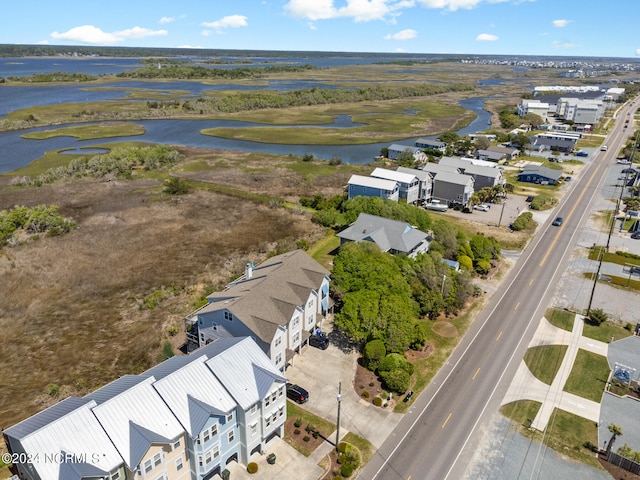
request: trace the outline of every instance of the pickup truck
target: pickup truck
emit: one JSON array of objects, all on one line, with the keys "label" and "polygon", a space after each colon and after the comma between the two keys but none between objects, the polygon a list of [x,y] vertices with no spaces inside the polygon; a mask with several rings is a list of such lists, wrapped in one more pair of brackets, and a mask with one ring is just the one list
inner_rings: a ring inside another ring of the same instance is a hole
[{"label": "pickup truck", "polygon": [[428,210],[430,210],[444,212],[448,210],[448,206],[444,203],[440,203],[440,202],[436,200],[432,200],[432,201],[426,204],[424,208]]}]

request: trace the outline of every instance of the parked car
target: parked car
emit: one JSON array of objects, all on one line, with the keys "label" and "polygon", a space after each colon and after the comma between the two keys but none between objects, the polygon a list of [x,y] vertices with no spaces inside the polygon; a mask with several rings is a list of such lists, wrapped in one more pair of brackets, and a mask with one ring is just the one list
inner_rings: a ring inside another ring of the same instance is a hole
[{"label": "parked car", "polygon": [[533,195],[529,195],[528,197],[527,195],[526,202],[528,203],[532,202],[535,197]]},{"label": "parked car", "polygon": [[638,231],[633,233],[632,233],[630,237],[632,238],[630,239],[640,239],[640,231]]},{"label": "parked car", "polygon": [[616,162],[617,164],[630,165],[631,163],[631,161],[627,159],[622,158],[618,158]]},{"label": "parked car", "polygon": [[484,204],[478,204],[480,205],[475,205],[473,208],[476,210],[487,212],[490,210],[490,205]]},{"label": "parked car", "polygon": [[636,170],[633,168],[626,168],[622,170],[621,173],[626,173],[624,174],[631,173],[636,173]]},{"label": "parked car", "polygon": [[588,157],[588,153],[584,151],[579,151],[575,153],[576,156],[581,157]]},{"label": "parked car", "polygon": [[552,223],[553,226],[561,226],[563,223],[563,218],[561,217],[556,217],[554,221]]},{"label": "parked car", "polygon": [[630,268],[630,272],[631,274],[640,275],[640,266],[631,266]]},{"label": "parked car", "polygon": [[572,177],[570,176],[566,176],[565,178],[565,182],[567,182],[571,181]]},{"label": "parked car", "polygon": [[297,403],[302,404],[308,401],[309,395],[307,391],[303,388],[295,384],[287,384],[287,397]]},{"label": "parked car", "polygon": [[414,392],[412,391],[414,390],[410,390],[406,395],[403,400],[404,403],[409,402],[409,401],[412,397]]},{"label": "parked car", "polygon": [[446,203],[441,203],[440,201],[436,200],[432,200],[432,201],[426,204],[424,208],[428,210],[444,212],[448,210],[448,207]]},{"label": "parked car", "polygon": [[325,333],[316,334],[309,336],[309,345],[323,350],[327,349],[329,345],[329,341]]}]

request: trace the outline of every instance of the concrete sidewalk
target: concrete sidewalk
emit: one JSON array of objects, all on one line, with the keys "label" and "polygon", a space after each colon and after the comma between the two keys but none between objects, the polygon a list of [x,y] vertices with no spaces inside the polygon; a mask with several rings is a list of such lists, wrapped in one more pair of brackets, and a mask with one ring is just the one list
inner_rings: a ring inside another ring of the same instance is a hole
[{"label": "concrete sidewalk", "polygon": [[561,365],[551,385],[547,385],[536,378],[530,371],[523,360],[522,361],[510,386],[502,401],[502,405],[518,400],[532,400],[543,403],[531,425],[535,429],[544,431],[556,407],[582,417],[598,422],[600,417],[600,404],[563,391],[574,364],[578,350],[581,348],[606,357],[608,345],[598,341],[582,337],[584,322],[583,317],[576,315],[574,320],[573,329],[569,332],[556,327],[543,318],[529,346],[533,347],[547,345],[564,345],[568,346]]}]

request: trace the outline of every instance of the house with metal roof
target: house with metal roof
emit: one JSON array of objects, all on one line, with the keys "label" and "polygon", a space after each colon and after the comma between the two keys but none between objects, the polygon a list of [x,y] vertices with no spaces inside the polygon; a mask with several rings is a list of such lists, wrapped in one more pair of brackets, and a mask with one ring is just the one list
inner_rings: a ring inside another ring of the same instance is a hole
[{"label": "house with metal roof", "polygon": [[230,461],[247,463],[254,452],[262,452],[266,443],[275,436],[283,437],[286,417],[286,379],[250,337],[221,339],[198,350],[191,355],[174,357],[139,375],[126,375],[82,398],[71,397],[3,431],[10,453],[23,454],[30,462],[16,463],[20,478],[31,480],[122,480],[136,478],[175,480],[208,479],[221,472]]},{"label": "house with metal roof", "polygon": [[447,144],[439,140],[432,140],[424,138],[419,138],[413,143],[417,147],[426,150],[436,150],[440,151],[444,153],[446,149]]},{"label": "house with metal roof", "polygon": [[418,189],[418,202],[424,202],[428,201],[431,197],[432,190],[433,184],[433,178],[432,174],[427,171],[423,170],[405,167],[398,167],[396,170],[397,172],[406,173],[413,175],[417,178],[419,182]]},{"label": "house with metal roof", "polygon": [[415,146],[410,146],[397,144],[393,144],[388,147],[388,159],[396,160],[400,154],[405,153],[409,153],[414,157],[414,162],[419,163],[423,163],[429,160],[427,156],[422,149]]},{"label": "house with metal roof", "polygon": [[286,418],[286,379],[255,342],[248,338],[228,338],[218,340],[204,348],[208,358],[206,364],[216,377],[225,387],[237,405],[237,427],[240,445],[240,462],[246,464],[253,453],[258,452],[262,453],[267,442],[276,436],[284,438],[284,425]]},{"label": "house with metal roof", "polygon": [[570,152],[574,149],[578,139],[575,135],[559,133],[560,132],[551,132],[547,133],[540,133],[531,138],[531,149],[542,150],[548,150]]},{"label": "house with metal roof", "polygon": [[220,338],[251,336],[282,372],[307,342],[310,334],[320,327],[329,307],[329,272],[301,249],[270,258],[259,266],[247,264],[245,274],[222,291],[213,293],[207,297],[208,304],[187,316],[187,339],[194,346],[202,346]]},{"label": "house with metal roof", "polygon": [[32,461],[14,464],[20,478],[31,480],[79,480],[89,478],[106,478],[114,480],[125,479],[125,466],[122,458],[92,412],[92,408],[97,405],[95,401],[85,398],[70,397],[3,431],[10,452]]},{"label": "house with metal roof", "polygon": [[356,221],[342,231],[336,234],[341,240],[341,245],[352,241],[357,242],[366,241],[375,243],[384,252],[388,252],[392,254],[405,254],[412,258],[421,253],[427,253],[430,242],[429,235],[404,222],[364,213],[360,213]]},{"label": "house with metal roof", "polygon": [[518,180],[523,182],[554,185],[559,181],[563,174],[562,170],[554,170],[546,167],[534,165],[527,165],[518,175]]},{"label": "house with metal roof", "polygon": [[396,181],[358,175],[352,175],[348,182],[348,198],[350,199],[359,196],[378,197],[387,200],[398,201],[399,195],[399,186]]},{"label": "house with metal roof", "polygon": [[474,192],[474,185],[475,181],[473,177],[469,175],[461,174],[456,171],[455,173],[447,172],[440,172],[435,176],[434,181],[433,193],[432,198],[449,205],[459,205],[463,207],[467,207]]},{"label": "house with metal roof", "polygon": [[414,173],[389,170],[381,168],[375,168],[373,172],[369,175],[372,177],[389,180],[397,182],[399,187],[398,197],[408,203],[415,203],[419,198],[420,181]]}]

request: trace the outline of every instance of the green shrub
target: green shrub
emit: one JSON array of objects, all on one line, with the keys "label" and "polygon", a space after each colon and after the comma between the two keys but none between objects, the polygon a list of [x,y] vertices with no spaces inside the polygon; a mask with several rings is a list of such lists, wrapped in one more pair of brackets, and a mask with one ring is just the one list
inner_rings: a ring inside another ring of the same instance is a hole
[{"label": "green shrub", "polygon": [[369,386],[372,387],[376,384],[373,382],[369,382]]},{"label": "green shrub", "polygon": [[247,472],[251,474],[257,473],[258,471],[258,464],[254,462],[250,462],[247,466]]},{"label": "green shrub", "polygon": [[52,383],[47,385],[46,390],[48,395],[54,397],[58,397],[58,396],[60,392],[60,386]]},{"label": "green shrub", "polygon": [[634,325],[631,323],[626,323],[624,327],[627,330],[631,332],[634,330]]},{"label": "green shrub", "polygon": [[340,442],[337,447],[338,453],[343,453],[348,449],[349,445],[348,443],[344,442]]},{"label": "green shrub", "polygon": [[373,404],[378,407],[382,406],[382,398],[378,397],[375,397],[373,400]]},{"label": "green shrub", "polygon": [[535,228],[536,223],[533,219],[533,214],[530,212],[524,212],[520,214],[512,224],[512,228],[514,231],[529,230]]},{"label": "green shrub", "polygon": [[457,260],[459,262],[461,269],[469,271],[473,270],[473,262],[472,258],[467,255],[458,255]]},{"label": "green shrub", "polygon": [[363,360],[365,368],[374,371],[378,368],[378,364],[381,359],[386,355],[386,348],[382,340],[377,339],[371,341],[366,344],[363,350]]},{"label": "green shrub", "polygon": [[341,466],[340,473],[342,477],[347,478],[351,476],[354,470],[352,466],[346,464]]},{"label": "green shrub", "polygon": [[302,423],[302,419],[299,417],[295,419],[294,425],[297,429],[298,428],[300,427]]},{"label": "green shrub", "polygon": [[602,323],[607,321],[608,315],[602,309],[599,308],[590,310],[588,321],[591,325],[598,326]]},{"label": "green shrub", "polygon": [[536,195],[530,204],[530,208],[533,210],[542,210],[546,204],[547,200],[546,196],[542,195]]},{"label": "green shrub", "polygon": [[165,182],[164,192],[171,195],[182,195],[190,193],[190,187],[189,182],[183,179],[177,177],[173,177]]},{"label": "green shrub", "polygon": [[383,372],[380,374],[387,389],[393,392],[401,394],[407,391],[409,387],[410,383],[410,375],[405,370],[401,369],[395,369],[397,370],[387,371]]},{"label": "green shrub", "polygon": [[413,365],[402,355],[397,353],[391,353],[380,360],[378,367],[378,372],[390,371],[400,369],[406,371],[410,375],[413,373],[414,369]]},{"label": "green shrub", "polygon": [[488,274],[491,269],[491,264],[489,261],[481,259],[476,262],[476,264],[475,269],[477,273],[481,275],[485,275]]},{"label": "green shrub", "polygon": [[309,442],[310,441],[310,437],[307,435],[303,437],[303,441],[305,442]]},{"label": "green shrub", "polygon": [[293,433],[296,435],[299,435],[301,432],[299,428],[295,428]]},{"label": "green shrub", "polygon": [[368,391],[364,391],[362,394],[363,399],[364,398],[368,398],[370,397],[370,393]]}]

